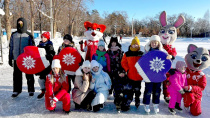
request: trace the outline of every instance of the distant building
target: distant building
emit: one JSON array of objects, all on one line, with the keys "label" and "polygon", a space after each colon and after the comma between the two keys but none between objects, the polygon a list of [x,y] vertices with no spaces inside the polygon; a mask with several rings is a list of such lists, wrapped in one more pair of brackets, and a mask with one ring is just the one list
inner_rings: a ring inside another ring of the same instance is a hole
[{"label": "distant building", "polygon": [[[41,36],[40,31],[34,31],[34,38],[39,38]],[[61,33],[60,32],[56,32],[56,34],[55,38],[61,38]],[[3,35],[4,36],[5,35],[6,37],[7,34],[5,29],[2,29]],[[11,29],[11,32],[13,32],[17,31],[17,29]],[[46,32],[47,31],[42,31],[42,33]],[[30,32],[31,32],[31,30],[27,30]],[[50,31],[50,33],[51,33],[51,32]]]}]

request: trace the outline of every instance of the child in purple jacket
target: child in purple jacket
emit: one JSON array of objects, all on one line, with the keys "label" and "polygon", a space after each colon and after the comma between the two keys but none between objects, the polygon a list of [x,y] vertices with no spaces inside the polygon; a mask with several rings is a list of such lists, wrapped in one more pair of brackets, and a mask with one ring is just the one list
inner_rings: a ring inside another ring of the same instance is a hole
[{"label": "child in purple jacket", "polygon": [[187,82],[185,70],[186,70],[186,65],[184,61],[177,61],[176,65],[176,69],[175,73],[172,76],[171,75],[169,80],[170,84],[168,88],[168,92],[169,92],[171,97],[169,103],[169,112],[173,114],[173,115],[177,113],[175,112],[174,108],[180,111],[182,111],[181,107],[180,109],[181,104],[182,94],[184,94],[185,93],[183,88],[185,87],[183,86],[187,86]]}]

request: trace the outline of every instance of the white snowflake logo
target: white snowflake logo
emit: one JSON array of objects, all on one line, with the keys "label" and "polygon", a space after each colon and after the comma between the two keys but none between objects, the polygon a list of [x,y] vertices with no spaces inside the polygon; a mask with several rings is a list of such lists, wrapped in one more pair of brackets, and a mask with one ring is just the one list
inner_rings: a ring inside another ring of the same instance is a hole
[{"label": "white snowflake logo", "polygon": [[74,64],[76,57],[75,58],[72,54],[71,56],[71,53],[69,54],[64,55],[62,63],[63,62],[66,64],[68,65],[66,66]]},{"label": "white snowflake logo", "polygon": [[22,59],[25,59],[23,60],[23,64],[21,64],[25,66],[25,68],[30,69],[35,68],[35,61],[37,60],[35,60],[30,56],[27,57]]},{"label": "white snowflake logo", "polygon": [[162,71],[162,69],[166,69],[164,67],[165,64],[164,63],[165,60],[161,60],[161,57],[159,60],[158,57],[155,57],[157,58],[152,60],[154,61],[150,61],[150,70],[154,69],[152,70],[155,71],[158,73],[160,71]]}]

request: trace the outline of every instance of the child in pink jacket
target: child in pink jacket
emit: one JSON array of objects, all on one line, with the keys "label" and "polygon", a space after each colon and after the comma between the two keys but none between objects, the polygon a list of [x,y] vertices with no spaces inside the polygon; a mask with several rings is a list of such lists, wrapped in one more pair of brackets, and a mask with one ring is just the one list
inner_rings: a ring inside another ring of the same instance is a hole
[{"label": "child in pink jacket", "polygon": [[173,114],[176,114],[175,110],[174,109],[174,108],[180,111],[182,111],[182,109],[180,107],[181,103],[182,95],[183,94],[185,93],[183,88],[187,85],[186,72],[185,74],[186,69],[186,65],[184,61],[177,61],[176,65],[176,69],[175,73],[172,76],[171,75],[169,80],[170,84],[168,88],[168,92],[169,92],[171,97],[169,103],[169,112]]}]

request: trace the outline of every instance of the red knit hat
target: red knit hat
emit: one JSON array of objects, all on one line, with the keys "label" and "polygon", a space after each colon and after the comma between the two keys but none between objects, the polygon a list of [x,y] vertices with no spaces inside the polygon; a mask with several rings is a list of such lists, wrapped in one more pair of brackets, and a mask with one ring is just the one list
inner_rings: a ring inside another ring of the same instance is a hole
[{"label": "red knit hat", "polygon": [[43,36],[49,40],[50,40],[50,33],[49,32],[45,32],[41,35],[41,39]]}]

